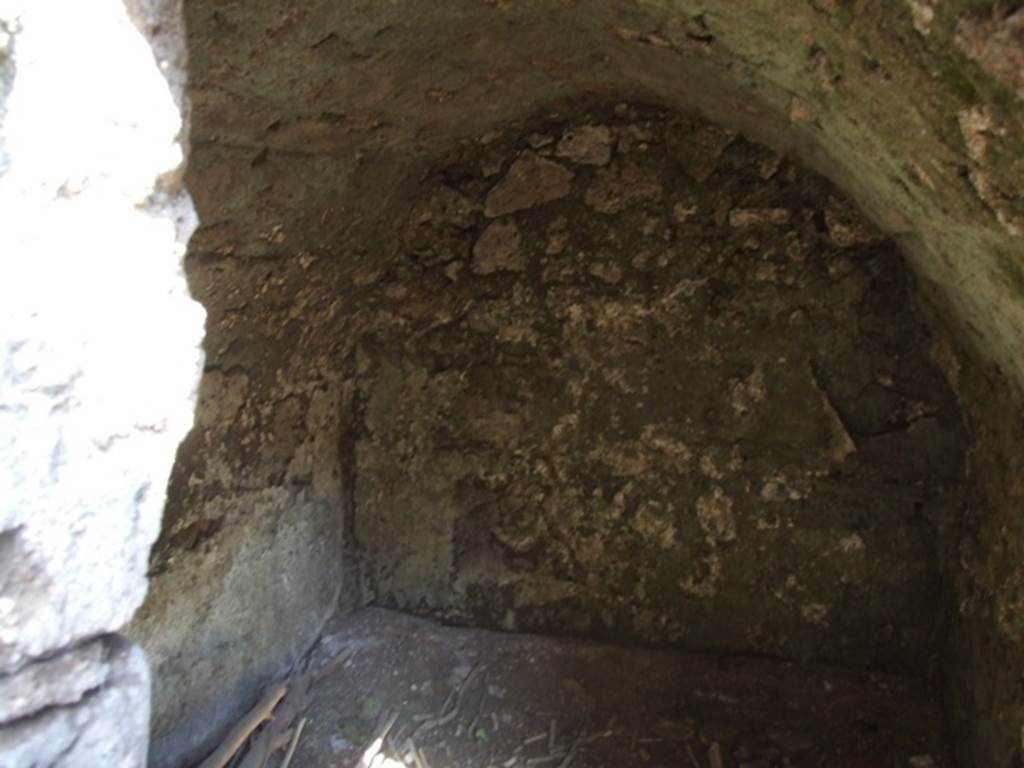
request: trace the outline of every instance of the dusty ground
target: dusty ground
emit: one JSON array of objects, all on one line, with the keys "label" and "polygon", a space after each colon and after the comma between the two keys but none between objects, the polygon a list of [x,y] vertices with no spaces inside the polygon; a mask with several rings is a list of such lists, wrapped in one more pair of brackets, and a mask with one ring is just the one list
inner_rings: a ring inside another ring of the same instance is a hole
[{"label": "dusty ground", "polygon": [[305,729],[291,765],[328,768],[358,766],[365,749],[395,716],[376,768],[413,764],[433,768],[633,766],[739,767],[824,766],[831,768],[940,768],[951,765],[943,744],[943,726],[936,696],[907,679],[815,666],[616,647],[530,636],[448,628],[393,612],[368,609],[329,625],[311,663],[330,671],[312,690]]}]

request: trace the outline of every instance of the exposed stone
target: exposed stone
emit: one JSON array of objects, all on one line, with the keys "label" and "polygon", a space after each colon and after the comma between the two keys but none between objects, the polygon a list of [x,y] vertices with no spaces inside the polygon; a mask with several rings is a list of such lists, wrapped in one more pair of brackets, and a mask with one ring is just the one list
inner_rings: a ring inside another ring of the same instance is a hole
[{"label": "exposed stone", "polygon": [[984,107],[976,105],[970,108],[961,110],[957,116],[961,131],[970,159],[977,163],[984,163],[986,155],[988,142],[986,134],[992,129],[992,119],[991,112]]},{"label": "exposed stone", "polygon": [[507,174],[491,191],[486,198],[484,211],[486,216],[492,218],[527,209],[562,198],[569,194],[571,182],[574,175],[570,170],[559,164],[541,157],[532,152],[526,151],[512,163]]},{"label": "exposed stone", "polygon": [[33,714],[49,706],[67,706],[76,704],[87,693],[104,685],[110,673],[106,660],[103,641],[93,641],[81,647],[71,650],[52,658],[31,664],[19,671],[0,678],[0,724]]},{"label": "exposed stone", "polygon": [[586,165],[603,166],[609,162],[614,141],[611,131],[607,126],[599,125],[583,125],[563,135],[556,148],[556,155],[576,163]]},{"label": "exposed stone", "polygon": [[767,209],[741,209],[737,208],[729,212],[729,224],[734,227],[747,227],[759,224],[766,224],[779,225],[787,223],[791,217],[791,211],[779,208]]},{"label": "exposed stone", "polygon": [[974,60],[999,82],[1016,93],[1018,97],[1024,99],[1024,7],[1013,10],[1013,6],[994,3],[990,10],[964,15],[959,21],[956,31],[956,43],[967,56]]},{"label": "exposed stone", "polygon": [[923,35],[929,35],[931,31],[931,27],[935,17],[935,9],[939,0],[906,0],[913,16],[913,23],[916,30]]},{"label": "exposed stone", "polygon": [[146,764],[149,721],[150,680],[148,667],[141,651],[122,641],[108,660],[109,673],[103,685],[87,691],[75,705],[50,707],[0,727],[0,767],[5,768],[20,768],[45,765],[57,768],[93,768],[97,766],[141,766]]},{"label": "exposed stone", "polygon": [[829,454],[833,461],[841,463],[857,452],[857,446],[849,432],[842,418],[836,409],[828,393],[822,386],[816,373],[812,370],[810,377],[819,396],[829,433],[828,444]]},{"label": "exposed stone", "polygon": [[488,225],[473,247],[472,271],[476,274],[486,275],[501,271],[520,272],[525,269],[526,261],[520,250],[520,235],[516,224],[511,221],[497,221]]},{"label": "exposed stone", "polygon": [[612,167],[599,169],[585,196],[586,205],[598,212],[606,214],[616,214],[629,207],[660,199],[663,191],[660,181],[634,164],[626,163]]},{"label": "exposed stone", "polygon": [[958,121],[968,155],[972,161],[968,171],[968,177],[979,198],[995,214],[996,218],[1006,231],[1015,237],[1024,238],[1024,214],[1016,215],[1011,205],[1013,194],[1000,188],[994,180],[994,171],[989,160],[989,143],[998,134],[1005,134],[1005,128],[996,128],[991,111],[981,105],[962,110],[958,115]]},{"label": "exposed stone", "polygon": [[681,165],[692,178],[699,182],[707,180],[716,169],[721,156],[726,149],[736,139],[736,134],[714,125],[690,121],[682,120],[675,123],[665,136],[670,155]]},{"label": "exposed stone", "polygon": [[771,179],[779,170],[782,164],[783,159],[781,155],[773,153],[761,162],[759,168],[759,172],[762,179],[767,180]]},{"label": "exposed stone", "polygon": [[849,204],[836,198],[830,198],[829,202],[825,209],[825,222],[830,239],[838,246],[847,248],[881,240],[881,234],[860,215],[852,209]]}]

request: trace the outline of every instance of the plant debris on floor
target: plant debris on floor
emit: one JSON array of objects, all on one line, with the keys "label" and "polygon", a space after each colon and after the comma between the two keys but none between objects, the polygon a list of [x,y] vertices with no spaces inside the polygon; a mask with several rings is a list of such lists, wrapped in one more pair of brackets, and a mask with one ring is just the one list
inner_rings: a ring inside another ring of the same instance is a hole
[{"label": "plant debris on floor", "polygon": [[[258,765],[280,765],[292,748],[291,765],[313,768],[529,768],[593,768],[611,766],[710,768],[947,768],[953,765],[943,742],[943,721],[938,699],[923,683],[909,678],[814,665],[603,645],[582,641],[450,628],[390,611],[370,608],[331,623],[299,676],[267,692],[282,703],[238,764],[249,767],[252,754],[274,742],[279,749],[274,763],[261,751]],[[291,706],[282,690],[298,691]],[[266,711],[266,699],[252,712]]]}]

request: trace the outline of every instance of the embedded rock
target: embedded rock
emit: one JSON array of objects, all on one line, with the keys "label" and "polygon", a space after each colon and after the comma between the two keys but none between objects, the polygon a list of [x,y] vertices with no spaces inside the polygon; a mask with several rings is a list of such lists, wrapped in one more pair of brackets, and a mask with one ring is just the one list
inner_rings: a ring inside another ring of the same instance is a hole
[{"label": "embedded rock", "polygon": [[583,125],[563,135],[556,147],[555,152],[557,156],[578,164],[600,166],[605,165],[610,161],[614,139],[608,126],[599,125]]},{"label": "embedded rock", "polygon": [[489,225],[473,248],[472,271],[477,274],[486,275],[499,271],[521,272],[525,267],[525,261],[520,251],[521,240],[518,228],[513,222],[498,221]]},{"label": "embedded rock", "polygon": [[518,157],[511,165],[507,174],[491,191],[486,198],[484,210],[486,216],[492,218],[535,207],[564,197],[569,193],[573,174],[570,170],[559,164],[527,151]]}]

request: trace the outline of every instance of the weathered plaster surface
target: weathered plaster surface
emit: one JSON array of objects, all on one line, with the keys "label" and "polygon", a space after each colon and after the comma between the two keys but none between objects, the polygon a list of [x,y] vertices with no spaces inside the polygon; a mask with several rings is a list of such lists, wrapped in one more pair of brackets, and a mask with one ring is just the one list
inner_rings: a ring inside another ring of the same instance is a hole
[{"label": "weathered plaster surface", "polygon": [[150,694],[148,668],[141,651],[116,635],[144,600],[149,551],[158,534],[166,484],[177,444],[192,424],[193,393],[201,370],[202,308],[188,297],[181,260],[196,217],[181,184],[181,114],[165,77],[174,64],[158,59],[121,2],[6,2],[0,3],[0,245],[5,265],[0,287],[0,692],[0,766],[136,766],[146,759]]},{"label": "weathered plaster surface", "polygon": [[30,716],[16,719],[0,728],[0,767],[7,768],[42,765],[63,768],[91,768],[102,764],[126,768],[145,765],[150,708],[150,677],[148,664],[141,650],[120,638],[111,638],[104,656],[105,679],[102,685],[91,689],[73,702],[62,702],[56,698],[49,706]]}]

